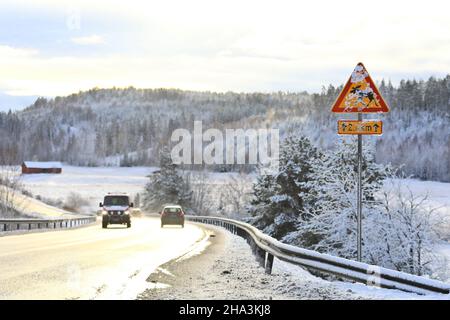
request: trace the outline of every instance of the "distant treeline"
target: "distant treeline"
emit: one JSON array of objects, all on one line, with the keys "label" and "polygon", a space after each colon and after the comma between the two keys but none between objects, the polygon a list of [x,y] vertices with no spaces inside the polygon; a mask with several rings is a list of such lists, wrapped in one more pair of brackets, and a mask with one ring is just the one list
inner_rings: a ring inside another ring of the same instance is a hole
[{"label": "distant treeline", "polygon": [[[340,117],[330,112],[330,108],[342,88],[330,86],[324,88],[320,94],[281,92],[269,93],[221,93],[185,91],[173,89],[137,89],[132,87],[124,89],[95,89],[52,99],[38,98],[34,104],[22,111],[0,113],[0,161],[14,163],[32,159],[39,160],[58,160],[77,165],[106,165],[110,159],[118,159],[121,165],[154,165],[158,163],[158,152],[162,146],[169,144],[172,131],[177,128],[193,129],[194,120],[203,120],[203,128],[279,128],[282,137],[294,133],[305,134],[319,147],[330,148],[336,138],[336,121]],[[404,164],[404,169],[407,173],[423,179],[450,181],[450,75],[440,79],[431,78],[426,81],[402,80],[396,88],[389,82],[381,81],[379,88],[392,110],[389,114],[369,116],[384,120],[384,132],[382,137],[365,139],[374,143],[377,150],[377,161],[385,163],[390,162],[396,165]],[[236,170],[235,166],[226,170]]]}]

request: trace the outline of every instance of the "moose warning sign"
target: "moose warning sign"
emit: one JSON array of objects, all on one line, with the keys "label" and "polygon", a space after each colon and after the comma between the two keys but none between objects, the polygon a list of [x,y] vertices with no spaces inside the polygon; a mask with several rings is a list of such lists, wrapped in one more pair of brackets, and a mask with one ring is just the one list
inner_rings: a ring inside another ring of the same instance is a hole
[{"label": "moose warning sign", "polygon": [[382,121],[378,120],[363,120],[363,113],[373,113],[388,112],[389,108],[379,92],[373,81],[362,63],[358,63],[346,84],[333,105],[331,111],[337,113],[358,113],[358,120],[338,120],[338,134],[347,135],[357,135],[357,193],[356,197],[357,221],[357,260],[362,262],[362,213],[363,203],[362,172],[363,168],[362,163],[362,139],[363,135],[382,135]]},{"label": "moose warning sign", "polygon": [[382,121],[376,120],[367,120],[363,121],[353,120],[338,120],[338,134],[354,134],[377,135],[382,135]]},{"label": "moose warning sign", "polygon": [[358,63],[333,106],[331,111],[337,113],[373,113],[388,112],[389,108],[379,92],[379,91],[362,63]]}]

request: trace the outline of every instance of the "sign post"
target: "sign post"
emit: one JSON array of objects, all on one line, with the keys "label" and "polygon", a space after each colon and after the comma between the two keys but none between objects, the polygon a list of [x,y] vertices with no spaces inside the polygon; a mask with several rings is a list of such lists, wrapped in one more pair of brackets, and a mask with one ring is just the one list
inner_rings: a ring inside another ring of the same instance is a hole
[{"label": "sign post", "polygon": [[[357,193],[357,260],[362,262],[362,203],[362,135],[358,133],[358,154],[357,158],[358,164],[358,172]],[[358,121],[362,121],[362,114],[358,112]]]},{"label": "sign post", "polygon": [[362,201],[363,197],[362,190],[362,135],[366,134],[371,135],[382,135],[382,122],[377,120],[363,121],[362,117],[363,113],[378,113],[389,112],[389,108],[379,92],[378,89],[366,70],[362,63],[358,63],[346,84],[333,105],[331,111],[337,113],[358,113],[358,120],[338,120],[338,134],[347,134],[358,135],[357,146],[357,247],[357,260],[362,262]]}]

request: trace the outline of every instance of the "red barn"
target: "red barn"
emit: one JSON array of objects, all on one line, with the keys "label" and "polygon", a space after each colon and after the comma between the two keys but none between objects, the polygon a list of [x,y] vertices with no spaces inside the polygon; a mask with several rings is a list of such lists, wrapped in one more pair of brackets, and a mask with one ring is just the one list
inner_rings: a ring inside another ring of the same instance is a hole
[{"label": "red barn", "polygon": [[42,162],[28,161],[24,161],[22,164],[22,174],[46,173],[54,173],[58,174],[62,173],[62,164],[59,162]]}]

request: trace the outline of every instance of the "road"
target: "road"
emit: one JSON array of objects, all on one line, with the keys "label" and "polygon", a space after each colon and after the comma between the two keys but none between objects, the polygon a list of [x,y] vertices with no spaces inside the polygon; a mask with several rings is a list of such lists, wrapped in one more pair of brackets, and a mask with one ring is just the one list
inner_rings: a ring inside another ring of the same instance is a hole
[{"label": "road", "polygon": [[161,230],[158,218],[134,218],[130,230],[119,225],[103,229],[97,224],[76,229],[0,237],[0,299],[133,299],[141,292],[150,287],[145,280],[157,267],[192,250],[199,251],[206,241],[206,232],[198,226],[187,223],[184,229],[177,226],[167,226]]}]

